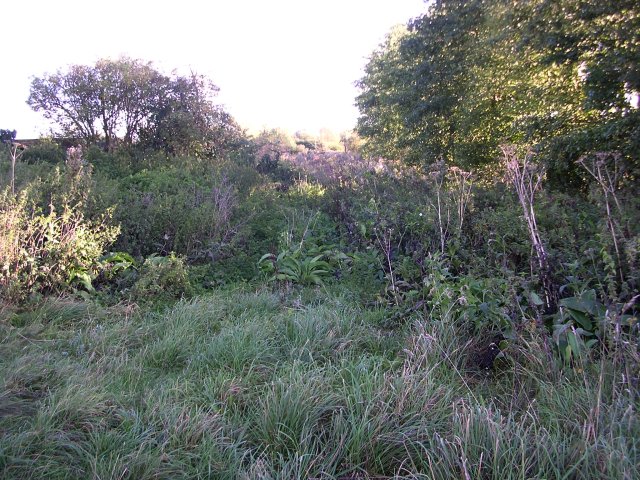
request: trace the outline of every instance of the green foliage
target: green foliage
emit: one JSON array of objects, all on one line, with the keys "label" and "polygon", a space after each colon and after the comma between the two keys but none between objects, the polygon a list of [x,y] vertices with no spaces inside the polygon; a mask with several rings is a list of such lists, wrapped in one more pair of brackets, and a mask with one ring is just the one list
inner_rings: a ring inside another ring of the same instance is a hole
[{"label": "green foliage", "polygon": [[637,167],[638,161],[637,148],[638,112],[628,99],[639,91],[637,59],[640,45],[637,33],[640,16],[637,3],[630,0],[606,4],[589,0],[535,1],[514,3],[508,0],[434,2],[428,13],[411,21],[406,29],[392,32],[385,43],[372,55],[359,84],[361,92],[356,101],[360,111],[357,131],[363,138],[368,153],[420,164],[434,162],[441,159],[458,166],[478,166],[495,162],[501,144],[532,146],[546,165],[554,184],[579,188],[584,184],[574,164],[585,152],[618,150]]},{"label": "green foliage", "polygon": [[597,345],[610,348],[619,348],[607,337],[614,336],[619,337],[619,329],[633,329],[638,322],[637,314],[625,313],[631,305],[619,304],[613,304],[606,306],[598,300],[595,289],[587,289],[574,296],[564,298],[559,301],[559,310],[553,317],[553,338],[562,358],[567,365],[580,359],[585,360],[589,350]]},{"label": "green foliage", "polygon": [[301,249],[294,252],[282,252],[277,256],[270,254],[266,254],[259,259],[258,266],[259,270],[271,280],[288,281],[298,284],[307,285],[311,284],[320,285],[323,283],[323,279],[327,277],[331,274],[331,267],[327,261],[323,260],[326,254],[321,254],[314,257],[303,255]]},{"label": "green foliage", "polygon": [[[0,427],[0,477],[15,478],[360,478],[635,478],[639,476],[638,371],[638,287],[640,275],[637,185],[637,114],[621,92],[634,88],[636,5],[598,5],[591,1],[436,1],[430,12],[396,33],[371,58],[358,100],[367,153],[399,158],[406,162],[366,161],[354,155],[293,154],[329,142],[339,149],[338,137],[324,130],[319,138],[267,129],[252,140],[239,134],[231,119],[207,100],[216,89],[199,76],[155,78],[165,87],[155,108],[139,97],[150,84],[136,83],[138,62],[103,62],[94,69],[112,87],[121,68],[130,66],[128,84],[147,116],[131,130],[125,147],[107,153],[97,146],[69,150],[64,165],[54,165],[59,151],[33,148],[34,159],[17,165],[17,198],[5,192],[0,199]],[[531,206],[549,258],[549,284],[536,275],[521,206],[493,161],[504,138],[521,148],[532,145],[550,173]],[[79,98],[89,98],[81,82],[94,68],[72,69],[68,78]],[[557,310],[546,309],[545,286],[558,298]],[[484,166],[472,176],[453,165]],[[117,234],[113,221],[122,228],[111,253],[104,253]],[[357,148],[356,139],[344,136],[344,149]],[[576,68],[584,62],[590,75],[584,79]],[[74,290],[84,297],[58,297]]]},{"label": "green foliage", "polygon": [[131,268],[135,268],[136,263],[134,258],[129,254],[125,252],[114,252],[104,255],[99,259],[103,266],[104,266],[105,274],[109,277],[116,275]]},{"label": "green foliage", "polygon": [[403,319],[406,313],[416,310],[422,310],[431,318],[444,320],[478,333],[494,330],[511,333],[515,325],[512,317],[520,307],[517,288],[509,280],[496,277],[492,278],[480,278],[469,275],[454,275],[450,270],[449,263],[446,258],[438,254],[429,254],[418,267],[409,257],[404,257],[392,267],[396,277],[394,284],[388,278],[385,294],[380,300],[395,304],[396,315],[394,319]]},{"label": "green foliage", "polygon": [[172,254],[166,257],[162,257],[154,255],[147,257],[139,270],[139,275],[137,280],[131,290],[131,299],[138,301],[151,301],[159,299],[165,299],[169,300],[192,296],[192,288],[184,258]]},{"label": "green foliage", "polygon": [[44,162],[52,164],[60,164],[64,162],[65,158],[65,153],[63,148],[59,144],[49,140],[39,140],[38,142],[28,147],[24,152],[20,160],[27,163],[33,163]]},{"label": "green foliage", "polygon": [[100,59],[93,66],[73,65],[65,72],[61,71],[33,79],[27,104],[56,123],[64,136],[78,138],[88,144],[95,144],[100,140],[106,151],[112,151],[120,140],[127,147],[137,142],[145,147],[162,150],[169,154],[189,154],[199,156],[216,156],[225,151],[242,136],[240,129],[227,112],[212,102],[219,89],[206,77],[193,73],[188,76],[166,76],[155,69],[152,64],[124,57],[117,60]]},{"label": "green foliage", "polygon": [[189,76],[176,78],[166,81],[156,105],[151,108],[148,120],[145,126],[141,126],[138,133],[142,147],[164,152],[169,155],[190,155],[201,158],[220,158],[242,141],[243,133],[240,127],[222,107],[213,103],[213,98],[219,90],[207,77],[193,73]]},{"label": "green foliage", "polygon": [[596,345],[605,328],[607,309],[596,298],[595,290],[587,290],[579,295],[562,299],[559,303],[560,309],[554,318],[553,337],[562,357],[567,364],[584,354],[585,350]]},{"label": "green foliage", "polygon": [[[467,471],[470,477],[553,478],[567,474],[576,478],[637,478],[639,471],[637,398],[627,363],[608,357],[578,373],[551,359],[542,348],[545,339],[529,331],[509,342],[510,368],[473,374],[465,367],[474,347],[446,318],[416,318],[397,331],[381,330],[377,322],[385,313],[323,289],[302,289],[312,294],[313,302],[300,301],[298,290],[284,298],[275,293],[236,287],[178,303],[162,312],[140,310],[132,315],[120,305],[105,310],[56,300],[41,306],[27,323],[2,329],[0,373],[0,476],[8,478],[63,478],[128,476],[138,478],[321,478],[368,477],[457,479]],[[638,347],[627,343],[628,355]]]},{"label": "green foliage", "polygon": [[[199,168],[188,169],[183,167],[175,166],[161,169],[144,171],[125,178],[120,185],[120,204],[115,214],[122,227],[122,233],[115,248],[137,255],[149,255],[153,253],[167,254],[171,251],[187,256],[193,261],[215,261],[227,255],[237,239],[242,222],[237,216],[238,204],[238,191],[236,187],[223,171],[203,171]],[[249,178],[245,188],[249,188],[254,179]],[[233,178],[237,183],[244,182],[239,178]]]},{"label": "green foliage", "polygon": [[31,294],[39,293],[48,294],[56,294],[82,287],[88,291],[92,291],[92,281],[100,270],[100,258],[105,248],[113,242],[119,233],[119,228],[110,225],[112,212],[108,211],[95,221],[86,220],[78,206],[64,205],[62,211],[57,211],[52,205],[46,213],[40,210],[30,201],[26,192],[21,193],[16,199],[6,189],[0,196],[0,284],[3,299],[7,301],[23,301]]},{"label": "green foliage", "polygon": [[527,239],[526,224],[521,221],[513,221],[521,216],[521,209],[508,193],[503,186],[498,185],[491,188],[483,188],[475,190],[474,205],[474,210],[469,219],[468,239],[474,255],[465,256],[470,270],[479,274],[486,274],[490,271],[497,272],[517,272],[527,268],[529,264],[530,245]]},{"label": "green foliage", "polygon": [[278,254],[266,253],[258,261],[258,270],[270,280],[286,281],[304,285],[314,284],[319,285],[332,275],[347,269],[352,259],[332,243],[335,239],[335,224],[327,215],[317,210],[310,210],[303,205],[314,206],[314,197],[323,191],[320,187],[314,189],[312,185],[300,184],[289,192],[289,198],[291,205],[286,218],[286,227],[280,230],[279,237]]},{"label": "green foliage", "polygon": [[123,289],[122,281],[132,276],[137,270],[137,263],[132,256],[125,252],[112,252],[102,256],[99,260],[101,268],[100,276],[96,280],[100,285],[101,289],[105,288],[105,284],[109,284],[116,283],[119,291]]},{"label": "green foliage", "polygon": [[293,139],[283,131],[276,129],[271,130],[263,130],[257,137],[253,139],[255,162],[257,171],[268,176],[279,183],[279,187],[282,191],[286,191],[293,185],[295,177],[295,172],[286,164],[281,159],[295,150],[295,145]]}]

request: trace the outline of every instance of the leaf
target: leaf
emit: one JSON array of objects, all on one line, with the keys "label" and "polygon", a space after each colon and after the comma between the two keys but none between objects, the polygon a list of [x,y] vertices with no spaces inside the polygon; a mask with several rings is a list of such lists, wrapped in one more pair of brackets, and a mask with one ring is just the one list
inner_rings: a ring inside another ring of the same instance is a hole
[{"label": "leaf", "polygon": [[564,335],[571,327],[572,326],[568,323],[564,323],[560,324],[557,324],[553,325],[553,337],[554,341],[558,344],[560,344],[561,340],[565,335]]},{"label": "leaf", "polygon": [[321,254],[314,257],[310,260],[310,264],[311,263],[319,262],[322,258],[324,255],[325,254]]},{"label": "leaf", "polygon": [[559,305],[575,311],[586,312],[588,311],[582,301],[579,297],[569,297],[560,300]]},{"label": "leaf", "polygon": [[567,335],[567,341],[572,350],[577,354],[579,353],[580,349],[579,342],[578,344],[578,339],[574,333],[575,332],[568,332]]},{"label": "leaf", "polygon": [[542,299],[540,298],[538,294],[534,292],[530,292],[530,299],[532,303],[536,306],[540,306],[544,305],[544,303]]},{"label": "leaf", "polygon": [[282,264],[282,269],[287,268],[292,270],[299,271],[301,266],[300,262],[297,260],[291,257],[286,257],[280,262],[278,262]]},{"label": "leaf", "polygon": [[274,254],[270,253],[267,253],[260,258],[257,263],[259,264],[263,262],[268,259],[274,260],[276,258]]},{"label": "leaf", "polygon": [[591,320],[585,313],[578,311],[574,310],[570,310],[569,312],[574,321],[580,325],[584,329],[588,331],[593,331],[593,324]]},{"label": "leaf", "polygon": [[591,289],[578,296],[570,297],[560,300],[559,305],[573,310],[595,315],[601,311],[602,304],[598,302],[595,291]]},{"label": "leaf", "polygon": [[587,348],[591,348],[595,346],[598,342],[598,339],[594,339],[596,338],[588,340],[585,344]]},{"label": "leaf", "polygon": [[93,293],[96,291],[92,285],[92,280],[90,275],[86,272],[75,272],[72,277],[71,281],[77,280],[88,292]]},{"label": "leaf", "polygon": [[583,329],[584,328],[576,328],[575,331],[575,333],[577,337],[582,339],[584,337],[594,337],[594,333]]},{"label": "leaf", "polygon": [[310,264],[310,267],[313,269],[319,268],[329,270],[331,269],[330,265],[327,262],[323,261],[318,261]]},{"label": "leaf", "polygon": [[283,273],[279,273],[275,275],[274,278],[278,280],[293,280],[293,278],[289,275]]},{"label": "leaf", "polygon": [[567,344],[564,350],[564,359],[565,363],[568,363],[570,361],[572,353],[572,349],[571,345]]},{"label": "leaf", "polygon": [[135,260],[129,253],[125,252],[112,252],[99,258],[99,262],[104,262],[118,264],[128,263],[129,264],[135,264]]},{"label": "leaf", "polygon": [[298,277],[298,271],[295,270],[288,267],[283,267],[279,269],[279,273],[282,274],[286,275],[292,279]]}]

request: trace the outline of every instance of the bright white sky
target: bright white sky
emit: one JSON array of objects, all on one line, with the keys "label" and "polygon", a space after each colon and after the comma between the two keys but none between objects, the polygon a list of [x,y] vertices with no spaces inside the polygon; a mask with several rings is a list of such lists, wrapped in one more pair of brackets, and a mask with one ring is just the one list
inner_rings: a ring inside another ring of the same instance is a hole
[{"label": "bright white sky", "polygon": [[0,43],[4,48],[0,81],[0,128],[17,129],[19,138],[33,138],[49,130],[40,114],[31,111],[25,102],[28,96],[31,77],[54,72],[71,64],[92,64],[99,58],[116,58],[122,55],[153,62],[159,70],[187,73],[190,69],[210,77],[220,88],[219,102],[245,127],[255,130],[264,127],[277,127],[314,133],[322,127],[340,131],[353,128],[358,112],[353,105],[357,91],[353,83],[361,77],[368,57],[392,27],[424,13],[428,9],[423,0],[88,0],[22,0],[10,2],[3,10]]}]

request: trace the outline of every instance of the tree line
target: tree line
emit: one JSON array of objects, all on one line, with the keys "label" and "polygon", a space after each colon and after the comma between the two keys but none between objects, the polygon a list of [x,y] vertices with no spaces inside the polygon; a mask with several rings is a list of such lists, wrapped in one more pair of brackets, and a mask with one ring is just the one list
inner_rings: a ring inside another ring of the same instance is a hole
[{"label": "tree line", "polygon": [[356,126],[369,154],[402,159],[414,164],[432,163],[441,158],[449,164],[468,168],[491,165],[500,155],[500,145],[509,144],[532,149],[548,168],[549,178],[567,185],[581,182],[576,163],[582,156],[600,151],[616,151],[637,169],[640,149],[640,114],[638,108],[638,95],[640,91],[640,5],[634,0],[603,2],[591,0],[440,0],[431,6],[428,12],[389,34],[384,44],[371,55],[363,77],[358,83],[361,92],[355,101],[361,113]]}]

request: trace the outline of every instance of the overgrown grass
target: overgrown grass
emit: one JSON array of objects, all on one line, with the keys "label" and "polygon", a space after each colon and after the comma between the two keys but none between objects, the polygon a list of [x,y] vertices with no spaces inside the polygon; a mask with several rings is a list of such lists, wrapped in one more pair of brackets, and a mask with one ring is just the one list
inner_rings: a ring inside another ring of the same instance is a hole
[{"label": "overgrown grass", "polygon": [[384,330],[383,312],[362,307],[348,294],[310,288],[286,293],[244,287],[182,301],[163,312],[142,311],[120,305],[107,310],[70,300],[50,301],[34,313],[8,316],[2,323],[0,350],[0,477],[9,479],[282,478],[454,478],[640,478],[638,401],[623,361],[606,357],[568,369],[546,354],[542,339],[530,332],[511,342],[500,365],[492,372],[471,371],[468,367],[473,348],[447,318],[430,318],[416,314],[398,329]]}]

